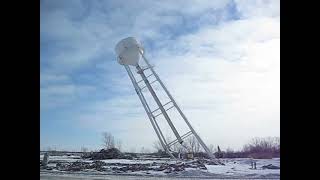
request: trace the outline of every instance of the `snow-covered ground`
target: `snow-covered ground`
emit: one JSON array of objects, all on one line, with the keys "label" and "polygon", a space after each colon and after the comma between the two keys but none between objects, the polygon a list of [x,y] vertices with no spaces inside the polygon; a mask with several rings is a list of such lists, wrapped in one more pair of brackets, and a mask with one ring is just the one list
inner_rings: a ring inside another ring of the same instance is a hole
[{"label": "snow-covered ground", "polygon": [[[190,161],[180,161],[170,160],[165,158],[161,159],[157,158],[151,159],[150,158],[146,159],[140,158],[132,160],[124,159],[117,159],[101,160],[108,165],[102,166],[107,170],[103,171],[99,171],[92,169],[88,169],[75,172],[60,171],[55,168],[57,163],[62,162],[70,162],[70,163],[78,161],[90,163],[94,162],[91,160],[83,160],[78,156],[50,156],[48,166],[54,168],[51,170],[41,170],[41,179],[49,179],[55,176],[62,176],[59,179],[74,177],[76,179],[82,176],[89,176],[83,179],[91,179],[88,177],[93,176],[97,179],[110,177],[116,174],[124,177],[128,175],[136,177],[137,176],[146,178],[150,177],[167,178],[198,178],[245,178],[247,179],[252,178],[256,179],[259,178],[280,179],[280,169],[263,169],[262,166],[271,164],[280,167],[280,158],[268,159],[254,159],[257,169],[251,169],[251,163],[252,159],[246,158],[222,159],[220,160],[226,165],[214,165],[204,164],[206,168],[192,167],[188,167],[181,171],[173,171],[169,173],[162,171],[156,170],[159,166],[167,164],[185,163],[186,164],[190,163]],[[152,168],[149,170],[117,172],[112,170],[115,166],[119,168],[132,165],[136,165],[138,164],[147,165]],[[43,155],[40,155],[40,160],[43,160]]]},{"label": "snow-covered ground", "polygon": [[243,158],[239,158],[237,159],[224,159],[225,166],[221,165],[206,165],[206,167],[210,173],[221,174],[221,173],[228,174],[264,174],[262,175],[271,174],[280,174],[280,169],[262,169],[262,166],[270,164],[272,164],[280,167],[280,158],[270,159],[255,159],[257,169],[251,169],[251,159]]}]

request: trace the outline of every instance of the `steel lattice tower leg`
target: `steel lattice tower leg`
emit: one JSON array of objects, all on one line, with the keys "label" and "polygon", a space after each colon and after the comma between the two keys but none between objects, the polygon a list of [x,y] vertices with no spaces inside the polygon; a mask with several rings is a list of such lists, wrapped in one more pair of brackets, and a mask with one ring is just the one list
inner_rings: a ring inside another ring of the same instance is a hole
[{"label": "steel lattice tower leg", "polygon": [[[215,158],[213,154],[206,145],[194,129],[186,117],[183,113],[178,105],[159,77],[153,68],[145,57],[142,51],[139,49],[140,54],[147,65],[147,67],[143,69],[138,64],[136,67],[137,73],[141,76],[142,80],[137,82],[129,66],[125,64],[125,68],[131,80],[139,98],[146,112],[155,131],[163,148],[170,156],[170,157],[175,158],[170,151],[170,147],[177,143],[183,144],[183,139],[191,135],[195,135],[194,136],[202,147],[206,152],[210,158]],[[181,136],[180,135],[173,124],[167,112],[170,108],[176,108],[182,118],[187,125],[190,131],[186,133]],[[176,138],[174,141],[167,143],[155,119],[158,115],[162,115],[165,118]],[[151,85],[154,81],[158,81],[161,86],[170,100],[169,102],[163,105],[160,101],[156,93]],[[142,88],[147,88],[159,108],[152,112],[142,92]],[[151,69],[152,74],[147,77],[144,72],[147,69]],[[151,75],[157,79],[150,83],[148,79]],[[165,105],[171,102],[174,105],[169,108],[165,109]],[[145,86],[141,88],[138,83],[144,81]],[[158,110],[162,112],[156,115],[153,114],[153,113]]]}]

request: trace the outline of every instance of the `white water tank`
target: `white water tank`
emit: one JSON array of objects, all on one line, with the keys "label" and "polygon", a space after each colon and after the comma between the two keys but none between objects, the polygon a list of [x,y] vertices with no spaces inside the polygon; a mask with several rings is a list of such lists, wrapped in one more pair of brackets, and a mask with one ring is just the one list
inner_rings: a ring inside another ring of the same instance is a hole
[{"label": "white water tank", "polygon": [[130,37],[123,39],[119,42],[117,44],[115,48],[116,53],[117,55],[117,59],[120,65],[130,65],[134,66],[138,65],[140,58],[139,47],[142,52],[143,52],[142,48],[143,49],[141,44],[133,37]]}]

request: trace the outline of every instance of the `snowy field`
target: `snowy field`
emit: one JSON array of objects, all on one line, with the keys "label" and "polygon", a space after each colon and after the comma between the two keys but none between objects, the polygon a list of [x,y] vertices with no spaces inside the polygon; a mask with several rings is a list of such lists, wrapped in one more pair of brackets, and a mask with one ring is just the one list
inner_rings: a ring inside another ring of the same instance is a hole
[{"label": "snowy field", "polygon": [[[208,165],[211,163],[203,163],[202,167],[195,165],[196,160],[191,160],[177,161],[164,158],[139,158],[131,160],[125,159],[119,159],[101,160],[103,162],[102,170],[90,169],[86,169],[78,171],[64,171],[57,168],[57,164],[80,162],[91,165],[95,162],[91,160],[84,160],[77,156],[50,156],[49,159],[48,169],[40,169],[40,175],[41,179],[215,179],[224,178],[236,179],[234,178],[243,179],[280,179],[280,169],[266,169],[262,167],[271,164],[280,167],[280,158],[268,159],[250,159],[246,158],[224,159],[220,159],[225,165]],[[147,169],[135,170],[123,170],[123,168],[132,167],[132,166],[147,167]],[[178,170],[171,170],[169,166],[174,166],[177,165],[183,165],[183,168]],[[251,169],[251,161],[256,161],[256,169]],[[158,167],[165,167],[169,167],[169,169],[164,169]],[[43,160],[43,155],[40,155],[40,160]]]}]

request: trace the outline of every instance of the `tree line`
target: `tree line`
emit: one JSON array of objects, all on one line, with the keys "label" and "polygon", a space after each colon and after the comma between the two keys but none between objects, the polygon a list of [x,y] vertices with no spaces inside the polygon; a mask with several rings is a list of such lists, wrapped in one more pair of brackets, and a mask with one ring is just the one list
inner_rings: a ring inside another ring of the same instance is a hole
[{"label": "tree line", "polygon": [[[244,145],[241,150],[236,151],[230,148],[224,148],[219,146],[215,146],[211,144],[208,145],[208,147],[212,153],[214,153],[215,157],[220,158],[246,158],[250,157],[255,158],[267,158],[280,157],[280,137],[254,137]],[[194,136],[190,136],[184,140],[183,146],[177,143],[172,146],[170,150],[178,154],[189,153],[193,153],[195,157],[207,156],[206,154],[197,140]],[[102,135],[102,145],[104,149],[108,149],[115,148],[122,150],[122,141],[116,138],[109,132],[104,132]],[[156,140],[153,144],[153,149],[155,149],[155,153],[161,154],[165,155],[166,154],[160,142]],[[152,151],[148,150],[144,147],[137,151],[140,153],[152,153]],[[88,152],[88,149],[82,146],[81,151],[84,152]],[[167,137],[166,142],[170,142],[173,140],[169,137]]]},{"label": "tree line", "polygon": [[[280,157],[280,137],[255,137],[245,144],[241,150],[236,151],[230,148],[222,149],[219,145],[215,146],[211,144],[208,147],[213,154],[218,158],[245,158],[249,157],[256,158],[265,158]],[[205,156],[204,151],[201,146],[197,140],[194,136],[190,136],[184,140],[183,147],[178,142],[171,147],[171,151],[178,153],[192,153],[196,156]],[[103,135],[103,144],[106,149],[112,148],[116,148],[121,150],[121,141],[114,138],[114,137],[111,133],[105,132]],[[157,153],[161,154],[165,154],[165,153],[161,144],[160,141],[156,141],[153,143],[153,147]],[[167,137],[166,142],[170,142],[173,140],[169,137]],[[146,151],[142,147],[141,151]],[[139,152],[144,153],[146,152]]]}]

